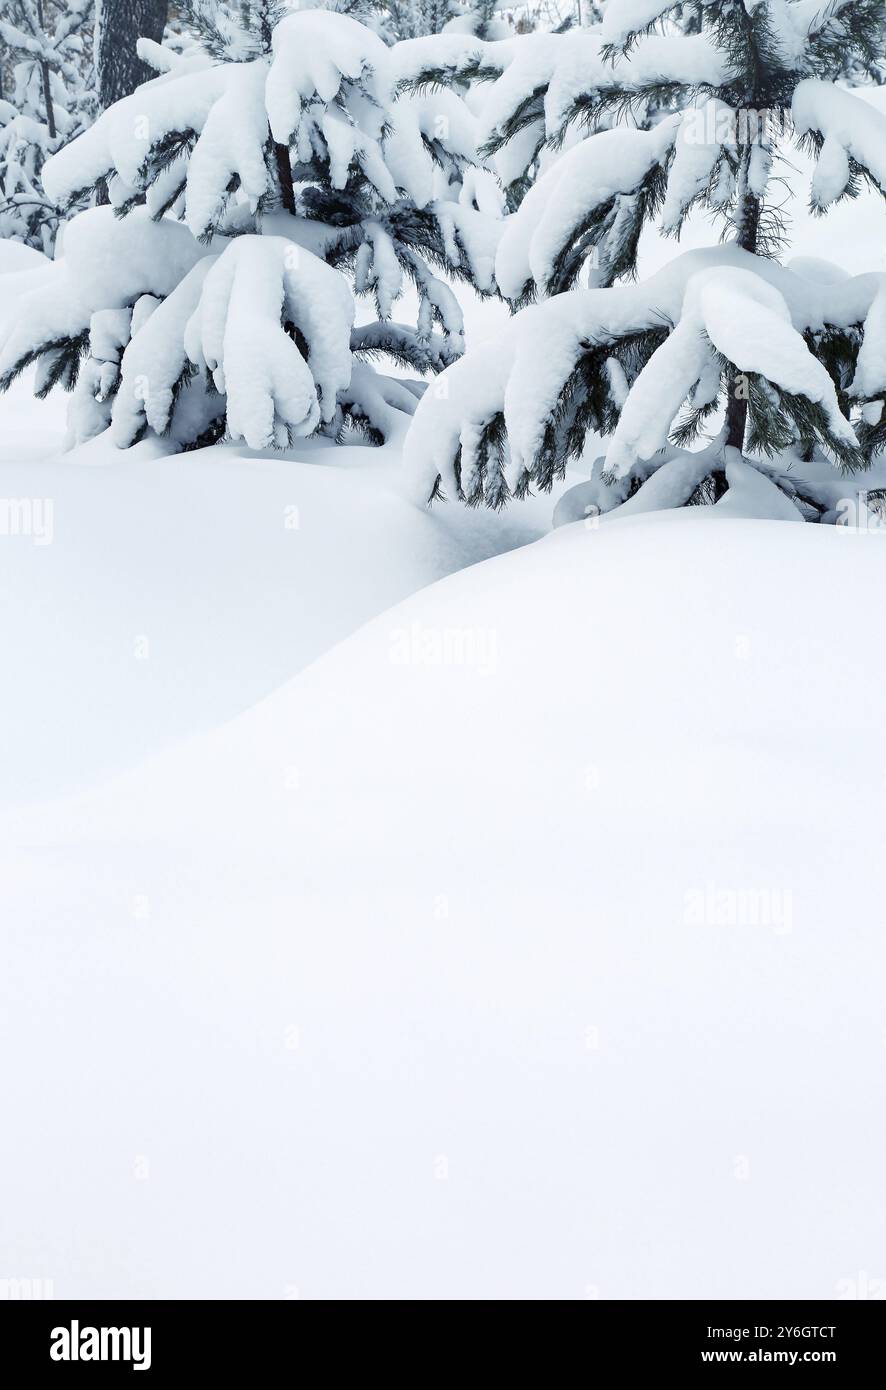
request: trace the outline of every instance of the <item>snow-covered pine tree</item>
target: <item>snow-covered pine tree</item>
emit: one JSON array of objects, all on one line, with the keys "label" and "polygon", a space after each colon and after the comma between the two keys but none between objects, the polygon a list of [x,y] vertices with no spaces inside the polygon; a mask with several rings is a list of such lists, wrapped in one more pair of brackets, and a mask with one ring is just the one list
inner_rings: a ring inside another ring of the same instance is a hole
[{"label": "snow-covered pine tree", "polygon": [[[513,301],[554,296],[517,314],[485,373],[468,358],[419,409],[406,448],[420,491],[494,505],[535,485],[548,489],[593,430],[611,436],[606,456],[574,501],[605,511],[630,500],[631,510],[719,498],[728,484],[754,495],[759,510],[833,520],[842,469],[860,469],[884,442],[881,410],[886,384],[883,275],[839,279],[839,272],[791,271],[776,263],[786,229],[774,193],[773,165],[795,129],[817,155],[811,201],[820,210],[866,183],[886,192],[886,118],[836,83],[851,49],[861,67],[873,68],[883,51],[883,5],[872,0],[838,0],[823,9],[811,0],[713,0],[701,6],[698,33],[652,33],[672,9],[665,0],[609,0],[602,27],[604,73],[593,62],[594,35],[576,35],[582,61],[554,65],[543,92],[532,89],[502,129],[507,141],[520,139],[522,120],[538,122],[539,95],[549,141],[581,119],[593,133],[566,151],[535,183],[505,226],[495,261],[498,285]],[[614,284],[634,274],[640,229],[649,218],[675,236],[690,210],[701,205],[725,221],[726,245],[684,255],[644,284]],[[707,448],[690,450],[702,428],[725,407],[724,427]],[[567,292],[589,261],[591,289]]]},{"label": "snow-covered pine tree", "polygon": [[[93,208],[70,223],[58,277],[23,300],[0,351],[0,389],[31,362],[38,362],[37,391],[76,386],[71,437],[82,441],[112,423],[112,438],[123,448],[151,430],[182,447],[226,433],[260,449],[321,428],[336,436],[350,423],[377,440],[394,429],[398,411],[412,412],[423,385],[386,378],[369,364],[383,354],[422,373],[442,369],[463,351],[463,315],[442,270],[468,280],[482,293],[494,292],[492,268],[500,202],[474,169],[475,121],[462,101],[450,91],[395,100],[388,69],[390,49],[362,24],[334,12],[305,10],[289,14],[274,26],[272,52],[231,13],[217,29],[225,53],[177,53],[143,40],[138,51],[161,75],[104,113],[90,130],[54,157],[43,173],[53,198],[74,203],[105,180],[113,208]],[[355,327],[350,283],[375,301],[377,320]],[[393,305],[410,284],[419,304],[415,324],[393,322]]]},{"label": "snow-covered pine tree", "polygon": [[398,41],[436,35],[445,32],[458,33],[491,40],[504,37],[507,26],[497,17],[502,8],[499,0],[410,0],[384,0],[380,7],[387,17],[392,36]]},{"label": "snow-covered pine tree", "polygon": [[41,171],[46,160],[93,119],[96,107],[91,52],[92,0],[0,0],[0,45],[8,56],[6,85],[0,93],[0,237],[18,239],[52,256],[62,212],[41,186]]},{"label": "snow-covered pine tree", "polygon": [[450,27],[472,33],[480,39],[490,41],[500,40],[510,35],[506,22],[499,17],[502,7],[500,0],[467,0],[461,15],[456,17],[456,23]]},{"label": "snow-covered pine tree", "polygon": [[389,20],[391,30],[396,40],[405,40],[439,33],[460,12],[454,0],[386,0],[382,7]]},{"label": "snow-covered pine tree", "polygon": [[[439,43],[427,45],[421,38],[397,46],[398,78],[404,91],[425,91],[441,85],[467,92],[473,87],[480,116],[480,151],[503,184],[510,209],[516,209],[531,186],[556,159],[561,148],[581,138],[577,120],[570,126],[567,115],[578,92],[586,102],[591,93],[616,83],[619,76],[605,59],[598,27],[589,23],[584,29],[543,29],[480,42],[470,26],[449,28]],[[668,40],[658,40],[655,55],[656,71],[667,51]],[[614,116],[600,116],[600,126],[611,124]]]}]

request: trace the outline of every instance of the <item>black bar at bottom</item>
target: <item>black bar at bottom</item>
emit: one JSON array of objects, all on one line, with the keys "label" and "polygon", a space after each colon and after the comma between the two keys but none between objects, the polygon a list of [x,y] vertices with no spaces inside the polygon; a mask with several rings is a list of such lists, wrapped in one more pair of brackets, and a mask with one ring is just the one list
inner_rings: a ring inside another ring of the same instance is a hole
[{"label": "black bar at bottom", "polygon": [[[147,1301],[56,1301],[0,1302],[0,1372],[10,1385],[9,1372],[57,1376],[147,1373],[159,1377],[195,1370],[203,1382],[240,1375],[292,1371],[303,1362],[306,1334],[317,1322],[306,1302]],[[627,1373],[664,1374],[692,1371],[715,1376],[725,1368],[752,1371],[766,1366],[797,1372],[819,1369],[846,1372],[875,1369],[882,1360],[886,1304],[876,1301],[840,1302],[619,1302],[585,1301],[576,1324],[585,1369],[614,1364]],[[412,1336],[391,1333],[385,1361],[396,1366]],[[349,1341],[336,1337],[326,1350],[332,1370]],[[428,1360],[437,1372],[442,1368],[439,1337],[434,1337]],[[363,1346],[363,1370],[370,1371],[375,1360],[362,1337],[353,1347]],[[486,1350],[491,1357],[501,1342],[493,1335]],[[463,1349],[451,1353],[464,1372]]]}]

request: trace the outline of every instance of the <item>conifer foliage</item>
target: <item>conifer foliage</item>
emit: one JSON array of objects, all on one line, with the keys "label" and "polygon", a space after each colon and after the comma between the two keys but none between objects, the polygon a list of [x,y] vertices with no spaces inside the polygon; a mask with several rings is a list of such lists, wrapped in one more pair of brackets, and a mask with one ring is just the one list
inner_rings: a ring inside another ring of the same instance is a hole
[{"label": "conifer foliage", "polygon": [[[817,214],[865,189],[886,192],[886,117],[846,82],[882,77],[885,7],[875,0],[699,0],[608,0],[600,19],[579,30],[503,36],[494,6],[333,0],[325,9],[295,9],[279,0],[184,0],[168,41],[140,40],[137,56],[157,74],[79,134],[59,123],[27,185],[4,173],[19,217],[31,187],[56,216],[68,215],[64,257],[38,289],[23,297],[0,345],[0,390],[34,362],[38,395],[60,386],[72,391],[71,442],[85,441],[107,428],[122,448],[154,432],[182,449],[228,436],[256,448],[279,447],[319,430],[341,439],[351,427],[378,443],[412,415],[405,456],[417,495],[498,507],[533,488],[549,489],[577,454],[594,466],[560,514],[713,503],[769,515],[833,520],[845,473],[861,472],[886,443],[886,284],[880,272],[851,277],[822,264],[790,264],[784,178],[799,144],[811,161],[810,205]],[[24,33],[38,0],[5,0],[16,9],[23,82],[47,120],[77,68],[77,16],[85,20],[90,0],[75,0],[51,32]],[[493,350],[465,357],[459,285],[508,301],[513,315]],[[649,226],[676,240],[693,212],[714,229],[709,248],[679,253],[651,279],[638,279],[640,235]],[[414,378],[443,373],[430,390]],[[385,359],[406,375],[383,375]]]},{"label": "conifer foliage", "polygon": [[[138,51],[159,75],[105,112],[88,131],[54,156],[42,173],[51,198],[73,208],[105,186],[112,206],[93,208],[71,222],[59,275],[25,300],[0,352],[0,386],[6,386],[29,362],[38,361],[38,391],[77,384],[71,437],[83,441],[109,424],[120,447],[153,430],[184,446],[226,433],[256,448],[282,445],[319,428],[337,437],[351,424],[377,442],[395,427],[398,412],[413,412],[421,384],[384,377],[370,363],[384,356],[421,373],[442,369],[463,351],[463,319],[449,278],[468,280],[480,293],[494,294],[493,263],[499,205],[493,180],[475,169],[475,120],[455,92],[397,97],[389,72],[389,49],[375,33],[349,16],[321,9],[282,13],[277,5],[260,3],[227,11],[205,4],[190,7],[200,42],[174,50],[143,39]],[[356,329],[352,289],[374,301],[377,319]],[[396,322],[392,309],[408,286],[418,307],[413,323]]]},{"label": "conifer foliage", "polygon": [[0,237],[17,239],[51,255],[64,212],[42,187],[41,174],[45,161],[86,126],[94,116],[96,103],[91,47],[92,0],[0,0],[0,50],[8,55],[5,84],[0,85]]},{"label": "conifer foliage", "polygon": [[[883,443],[884,277],[876,273],[838,282],[838,273],[785,269],[778,261],[788,247],[780,162],[800,141],[815,157],[811,204],[819,212],[865,185],[886,193],[886,119],[862,98],[835,85],[851,57],[856,69],[874,76],[883,53],[883,6],[868,0],[837,0],[824,8],[811,0],[713,0],[698,7],[698,28],[674,25],[668,0],[609,0],[599,32],[545,36],[544,62],[503,64],[487,101],[485,149],[499,161],[519,149],[509,173],[534,161],[496,250],[496,280],[519,312],[503,336],[493,370],[480,379],[468,359],[420,406],[406,452],[421,496],[452,496],[496,506],[534,486],[548,489],[593,432],[608,436],[608,450],[575,500],[583,509],[642,508],[718,500],[729,486],[753,496],[759,513],[833,519],[842,470],[860,470]],[[647,283],[634,283],[640,232],[649,221],[676,238],[689,212],[700,207],[722,223],[724,244],[680,256]],[[455,80],[496,65],[495,45],[450,52],[449,71]],[[702,449],[698,436],[719,422]]]}]

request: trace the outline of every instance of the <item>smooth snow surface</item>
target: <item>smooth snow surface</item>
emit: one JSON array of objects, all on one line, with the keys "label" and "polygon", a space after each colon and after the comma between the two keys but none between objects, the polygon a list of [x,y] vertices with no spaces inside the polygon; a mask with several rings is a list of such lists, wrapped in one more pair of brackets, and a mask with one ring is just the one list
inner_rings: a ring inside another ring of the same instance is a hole
[{"label": "smooth snow surface", "polygon": [[[562,529],[534,546],[452,576],[379,617],[256,708],[82,797],[6,812],[0,821],[7,932],[0,1005],[5,1053],[25,1063],[3,1071],[1,1104],[15,1140],[0,1148],[4,1269],[54,1279],[55,1296],[548,1297],[838,1297],[884,1267],[886,1114],[883,1104],[886,946],[879,885],[886,786],[879,763],[886,667],[866,600],[886,585],[886,548],[879,533],[720,518],[698,510]],[[240,600],[265,631],[227,656],[231,670],[287,639],[285,606],[255,572],[254,515],[244,511],[242,536],[211,538],[231,470],[189,481],[189,460],[174,458],[182,489],[145,477],[144,497],[179,498],[166,530],[188,533],[189,574],[152,523],[96,533],[125,552],[125,571],[145,574],[137,549],[152,543],[170,610],[205,600],[218,615]],[[45,730],[73,699],[57,668],[69,625],[60,613],[40,644],[47,688],[40,711],[18,709],[15,731],[35,765],[49,760]],[[92,562],[80,520],[84,592],[73,613],[113,601],[126,637],[147,624],[148,593],[111,587]],[[114,471],[76,477],[84,516],[111,503]],[[208,561],[217,543],[230,569],[224,592],[212,591]],[[304,572],[309,601],[322,602],[324,579],[315,561]],[[207,626],[201,657],[211,670],[224,637]],[[357,472],[338,475],[353,508]],[[257,480],[288,465],[256,459]],[[358,538],[351,529],[336,549],[340,564]],[[118,719],[140,715],[127,690]]]},{"label": "smooth snow surface", "polygon": [[301,441],[298,458],[269,450],[254,454],[225,446],[163,458],[161,442],[149,439],[123,454],[105,436],[60,458],[65,396],[34,402],[25,379],[0,401],[0,503],[24,501],[27,512],[9,511],[8,534],[0,534],[0,635],[5,665],[0,697],[0,801],[51,795],[138,760],[157,747],[238,714],[376,614],[450,571],[538,537],[549,528],[552,499],[547,496],[498,517],[451,508],[425,512],[402,498],[399,448],[336,447],[326,440]]},{"label": "smooth snow surface", "polygon": [[0,238],[0,272],[5,274],[36,269],[49,264],[48,258],[39,251],[19,241]]}]

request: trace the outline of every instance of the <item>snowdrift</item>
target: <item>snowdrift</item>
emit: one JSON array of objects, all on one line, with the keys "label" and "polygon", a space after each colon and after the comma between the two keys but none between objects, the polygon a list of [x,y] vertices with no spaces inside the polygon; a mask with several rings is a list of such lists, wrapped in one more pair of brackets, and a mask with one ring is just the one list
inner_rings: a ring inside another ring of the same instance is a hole
[{"label": "snowdrift", "polygon": [[546,496],[500,517],[412,507],[401,495],[399,448],[336,447],[324,439],[303,441],[299,456],[243,451],[227,444],[166,458],[164,441],[149,438],[122,454],[105,434],[61,459],[47,430],[47,410],[18,382],[3,410],[0,450],[0,498],[13,499],[0,510],[0,640],[5,660],[0,705],[0,801],[47,798],[138,762],[174,740],[208,729],[245,710],[381,611],[451,571],[539,537],[550,525],[551,499]]},{"label": "snowdrift", "polygon": [[[705,510],[562,529],[538,544],[460,572],[378,618],[251,712],[84,796],[6,815],[0,824],[9,937],[0,1001],[4,1048],[29,1064],[3,1072],[1,1101],[16,1139],[0,1152],[0,1183],[8,1193],[1,1263],[21,1275],[53,1276],[56,1296],[537,1297],[851,1297],[884,1267],[884,936],[878,884],[886,787],[879,764],[886,664],[863,596],[884,590],[886,549],[878,533],[721,518]],[[19,1128],[14,1117],[40,1096],[40,1127]]]}]

